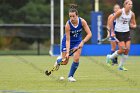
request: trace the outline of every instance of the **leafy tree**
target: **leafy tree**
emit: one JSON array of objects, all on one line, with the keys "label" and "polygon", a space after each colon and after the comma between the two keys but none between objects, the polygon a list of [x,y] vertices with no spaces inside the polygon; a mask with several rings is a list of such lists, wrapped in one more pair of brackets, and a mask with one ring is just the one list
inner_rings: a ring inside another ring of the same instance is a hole
[{"label": "leafy tree", "polygon": [[32,0],[27,4],[25,4],[27,5],[23,7],[18,10],[17,14],[20,15],[21,15],[22,18],[18,20],[23,20],[24,23],[34,23],[38,24],[39,23],[41,24],[48,23],[49,25],[50,21],[50,5],[46,5],[42,2],[38,3],[40,2],[34,2],[39,0],[35,0],[36,1],[32,2],[33,0]]},{"label": "leafy tree", "polygon": [[27,3],[28,3],[29,0],[0,0],[0,23],[14,23],[14,20],[13,20],[15,16],[15,13],[16,11]]}]

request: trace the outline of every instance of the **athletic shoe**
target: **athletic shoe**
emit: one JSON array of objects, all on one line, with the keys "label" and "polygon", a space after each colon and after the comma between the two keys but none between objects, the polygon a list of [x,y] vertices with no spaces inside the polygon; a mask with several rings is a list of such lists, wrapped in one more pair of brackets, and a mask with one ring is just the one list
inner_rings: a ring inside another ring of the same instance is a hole
[{"label": "athletic shoe", "polygon": [[111,55],[107,55],[106,60],[107,65],[110,66],[112,65],[112,60],[108,57]]},{"label": "athletic shoe", "polygon": [[117,64],[118,64],[118,62],[117,57],[113,59],[112,60],[112,65]]},{"label": "athletic shoe", "polygon": [[115,64],[118,64],[118,58],[116,56],[115,60]]},{"label": "athletic shoe", "polygon": [[72,82],[76,82],[77,81],[73,78],[75,77],[70,76],[69,78],[68,76],[68,81]]},{"label": "athletic shoe", "polygon": [[129,69],[127,69],[122,66],[123,67],[119,67],[118,70],[127,71]]}]

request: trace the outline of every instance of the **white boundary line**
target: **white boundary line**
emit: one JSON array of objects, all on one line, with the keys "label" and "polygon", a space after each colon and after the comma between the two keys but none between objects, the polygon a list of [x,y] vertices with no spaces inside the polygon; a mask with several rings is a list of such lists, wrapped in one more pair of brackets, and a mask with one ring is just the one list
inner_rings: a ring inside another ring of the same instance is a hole
[{"label": "white boundary line", "polygon": [[48,90],[50,89],[46,90],[27,90],[29,91],[25,90],[0,90],[0,92],[5,93],[18,93],[16,92],[21,93],[28,93],[41,92],[58,92],[56,93],[61,92],[77,92],[75,91],[79,92],[84,91],[82,92],[87,91],[87,92],[98,91],[103,91],[116,90],[114,91],[118,90],[122,91],[120,90],[134,91],[138,91],[136,92],[140,91],[140,88],[93,88],[91,89],[68,89],[64,90],[66,89],[62,90],[58,89],[59,90],[55,89],[52,89]]}]

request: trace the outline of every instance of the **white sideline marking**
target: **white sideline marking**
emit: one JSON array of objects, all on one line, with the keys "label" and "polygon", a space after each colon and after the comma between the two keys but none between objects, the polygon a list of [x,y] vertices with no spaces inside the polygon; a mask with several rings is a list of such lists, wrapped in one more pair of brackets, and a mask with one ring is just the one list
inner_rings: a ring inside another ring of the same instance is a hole
[{"label": "white sideline marking", "polygon": [[88,92],[89,90],[89,92],[96,91],[102,91],[115,90],[123,90],[136,91],[140,91],[140,88],[93,88],[91,89],[71,89],[63,90],[57,89],[59,90],[54,89],[56,90],[52,89],[53,90],[49,89],[51,90],[28,90],[30,91],[22,90],[0,90],[0,92],[5,93],[28,93],[41,92],[50,92],[48,93],[53,92],[57,92],[55,91],[60,92],[69,92],[76,91],[74,92],[78,91],[76,92],[84,91]]}]

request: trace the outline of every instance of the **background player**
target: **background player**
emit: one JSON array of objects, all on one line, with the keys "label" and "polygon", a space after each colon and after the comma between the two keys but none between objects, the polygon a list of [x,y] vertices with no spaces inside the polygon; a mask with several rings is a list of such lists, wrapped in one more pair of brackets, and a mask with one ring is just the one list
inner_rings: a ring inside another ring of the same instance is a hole
[{"label": "background player", "polygon": [[110,63],[110,59],[114,59],[115,58],[119,55],[124,54],[121,58],[119,66],[119,68],[117,69],[126,71],[128,69],[124,68],[124,64],[127,58],[128,58],[128,54],[130,49],[131,39],[130,35],[130,31],[129,27],[134,28],[136,28],[135,14],[131,11],[132,7],[133,4],[131,0],[125,0],[124,3],[124,7],[116,12],[114,16],[110,19],[109,24],[109,29],[112,29],[113,25],[113,22],[116,18],[116,22],[115,29],[114,29],[116,32],[114,35],[114,31],[113,31],[111,31],[111,35],[114,36],[115,36],[116,33],[116,35],[116,36],[120,42],[118,43],[119,47],[119,50],[115,51],[112,55],[107,55],[107,63]]},{"label": "background player", "polygon": [[[111,54],[113,54],[115,52],[116,48],[117,45],[115,39],[110,35],[112,34],[107,31],[108,33],[109,38],[110,37],[111,50]],[[114,13],[110,14],[108,18],[107,24],[108,24],[110,20],[114,15],[120,8],[121,7],[117,4],[115,4],[113,8]],[[117,57],[113,59],[112,60],[113,64],[118,64]],[[114,20],[113,25],[115,28],[116,21],[117,20]]]}]

